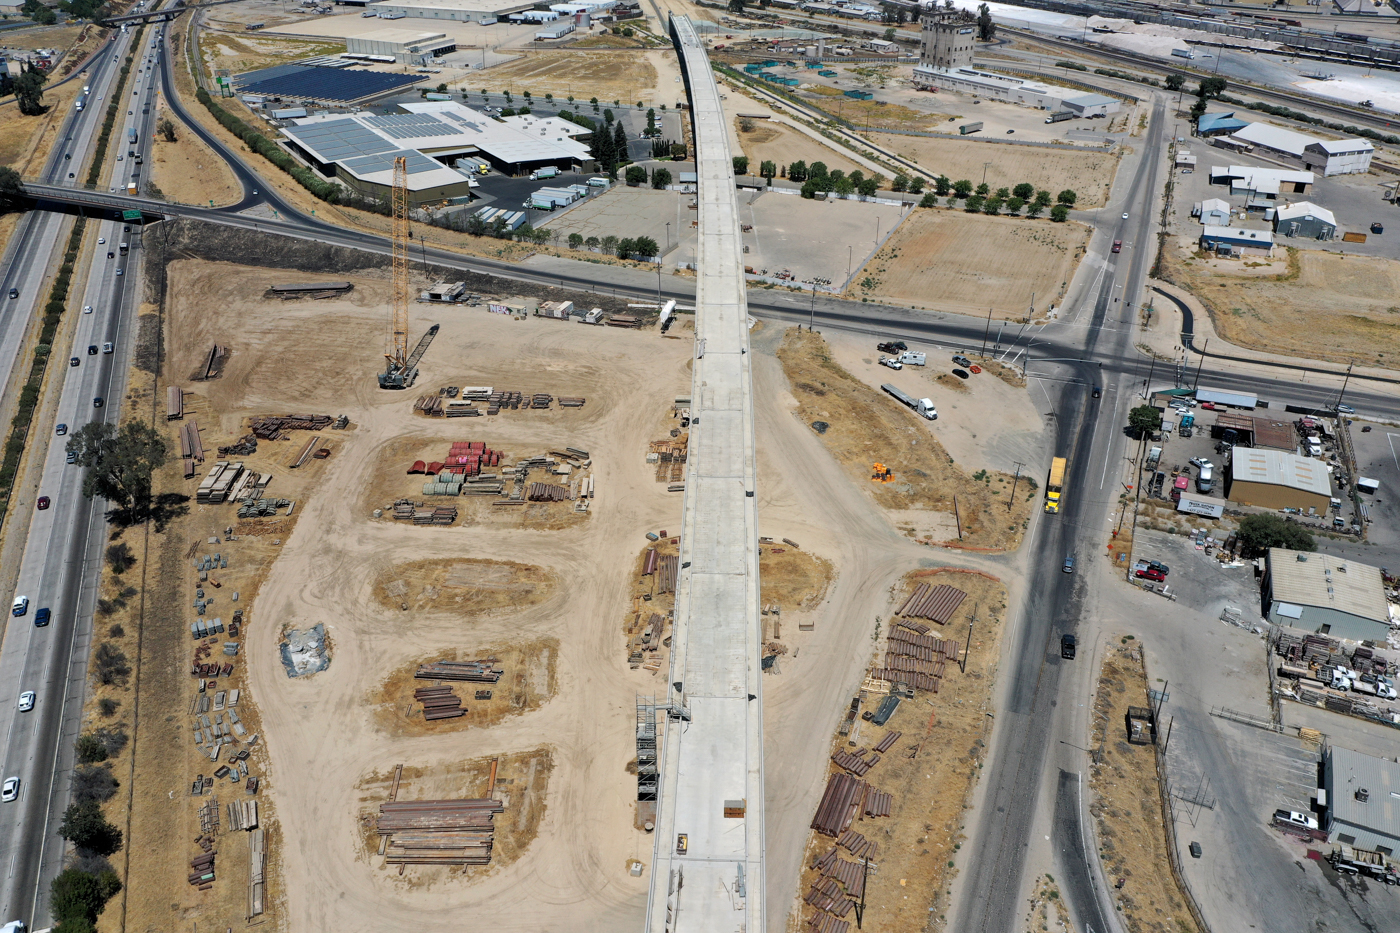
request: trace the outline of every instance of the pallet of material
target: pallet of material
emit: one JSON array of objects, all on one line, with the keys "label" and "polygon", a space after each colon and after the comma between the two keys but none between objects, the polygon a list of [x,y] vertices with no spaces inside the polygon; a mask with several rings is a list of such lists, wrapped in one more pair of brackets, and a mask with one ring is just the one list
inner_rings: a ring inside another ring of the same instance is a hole
[{"label": "pallet of material", "polygon": [[265,884],[266,842],[264,832],[260,827],[251,831],[248,836],[250,853],[249,874],[249,900],[247,913],[249,918],[261,915],[265,908]]},{"label": "pallet of material", "polygon": [[859,859],[867,856],[874,858],[879,846],[872,840],[868,840],[860,833],[848,829],[837,841],[837,845],[847,849],[854,857]]},{"label": "pallet of material", "polygon": [[503,672],[503,668],[494,667],[496,658],[471,661],[436,661],[420,665],[415,673],[415,679],[496,683]]},{"label": "pallet of material", "polygon": [[834,838],[846,831],[867,797],[874,789],[867,783],[847,774],[837,773],[829,776],[828,783],[811,824],[810,828],[820,833]]},{"label": "pallet of material", "polygon": [[426,416],[441,416],[443,413],[443,398],[440,396],[423,396],[418,399],[414,406],[414,410],[423,412]]},{"label": "pallet of material", "polygon": [[529,407],[531,409],[546,409],[550,408],[553,401],[553,396],[545,393],[538,393],[531,396]]},{"label": "pallet of material", "polygon": [[282,432],[292,430],[306,430],[319,431],[329,429],[333,419],[328,415],[296,413],[280,416],[261,416],[253,418],[250,423],[250,429],[257,438],[267,440],[282,439]]},{"label": "pallet of material", "polygon": [[940,584],[932,587],[927,584],[919,584],[895,615],[931,620],[939,624],[946,624],[966,597],[966,593],[947,584]]},{"label": "pallet of material", "polygon": [[558,401],[561,407],[572,408],[580,408],[584,406],[586,402],[586,398],[582,397],[559,397]]},{"label": "pallet of material", "polygon": [[895,683],[903,683],[912,688],[937,693],[941,691],[941,679],[921,672],[907,672],[878,668],[871,671],[871,677]]},{"label": "pallet of material", "polygon": [[184,425],[183,431],[185,440],[188,444],[188,456],[200,463],[204,462],[205,456],[197,422],[191,421]]},{"label": "pallet of material", "polygon": [[888,751],[901,736],[902,732],[890,730],[874,748],[875,753],[883,754]]},{"label": "pallet of material", "polygon": [[183,418],[183,393],[179,386],[167,386],[167,420],[179,420]]}]

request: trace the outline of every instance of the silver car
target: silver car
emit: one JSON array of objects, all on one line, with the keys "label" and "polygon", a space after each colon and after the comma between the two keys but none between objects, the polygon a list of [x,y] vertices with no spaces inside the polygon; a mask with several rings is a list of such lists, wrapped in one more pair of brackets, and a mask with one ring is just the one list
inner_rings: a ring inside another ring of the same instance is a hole
[{"label": "silver car", "polygon": [[18,710],[21,712],[27,712],[33,710],[36,700],[36,695],[34,691],[26,691],[20,694],[18,702]]}]

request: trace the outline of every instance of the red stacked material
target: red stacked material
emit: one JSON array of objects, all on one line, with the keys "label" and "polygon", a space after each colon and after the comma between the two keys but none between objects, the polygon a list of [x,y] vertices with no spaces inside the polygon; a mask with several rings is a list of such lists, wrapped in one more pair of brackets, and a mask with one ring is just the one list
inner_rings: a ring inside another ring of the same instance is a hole
[{"label": "red stacked material", "polygon": [[429,463],[423,471],[424,475],[435,475],[442,471],[444,464],[441,462],[435,461]]},{"label": "red stacked material", "polygon": [[920,584],[895,614],[930,620],[940,624],[946,624],[966,597],[966,593],[945,583],[931,587],[927,584]]},{"label": "red stacked material", "polygon": [[675,593],[677,582],[679,566],[679,557],[674,555],[660,557],[658,562],[656,586],[658,594]]},{"label": "red stacked material", "polygon": [[875,755],[872,760],[867,761],[860,755],[854,755],[843,750],[839,750],[831,756],[832,761],[839,767],[852,772],[859,778],[870,770],[880,759],[880,755]]},{"label": "red stacked material", "polygon": [[529,484],[526,498],[530,501],[540,502],[559,501],[565,501],[569,499],[569,490],[567,486],[545,483],[533,482]]},{"label": "red stacked material", "polygon": [[901,737],[902,733],[898,731],[889,731],[874,748],[874,752],[882,754],[888,751],[899,738]]},{"label": "red stacked material", "polygon": [[501,801],[490,799],[462,799],[458,800],[422,800],[387,802],[380,805],[377,833],[390,837],[386,842],[386,864],[421,864],[480,865],[489,863],[494,842],[493,816],[504,809]]},{"label": "red stacked material", "polygon": [[819,912],[809,920],[807,926],[814,933],[849,933],[851,926],[849,921],[837,919],[826,913]]},{"label": "red stacked material", "polygon": [[424,474],[426,470],[426,466],[425,462],[417,459],[407,471],[408,475]]},{"label": "red stacked material", "polygon": [[906,628],[921,635],[925,635],[931,630],[929,626],[907,619],[894,619],[894,625]]},{"label": "red stacked material", "polygon": [[863,803],[868,791],[873,792],[869,784],[847,774],[838,773],[830,776],[822,799],[810,827],[820,833],[834,838],[847,829]]},{"label": "red stacked material", "polygon": [[642,575],[645,576],[653,574],[657,570],[658,556],[655,548],[648,548],[645,555],[644,564]]},{"label": "red stacked material", "polygon": [[935,693],[940,692],[941,679],[928,674],[918,672],[900,671],[882,668],[876,668],[871,671],[871,676],[876,679],[904,683],[915,689],[929,691]]},{"label": "red stacked material", "polygon": [[443,462],[446,471],[469,476],[479,475],[484,467],[498,466],[500,462],[501,452],[487,448],[484,442],[476,441],[459,441],[452,444]]},{"label": "red stacked material", "polygon": [[838,839],[837,844],[851,852],[854,857],[859,858],[869,857],[874,858],[878,849],[877,843],[866,838],[862,834],[849,829]]}]

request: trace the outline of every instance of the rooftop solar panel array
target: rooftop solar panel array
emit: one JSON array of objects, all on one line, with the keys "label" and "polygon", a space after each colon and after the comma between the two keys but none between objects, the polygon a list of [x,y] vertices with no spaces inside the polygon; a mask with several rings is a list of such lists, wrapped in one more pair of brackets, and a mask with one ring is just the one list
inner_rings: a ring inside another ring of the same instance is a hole
[{"label": "rooftop solar panel array", "polygon": [[407,150],[395,150],[386,152],[345,159],[342,164],[349,170],[359,175],[365,175],[383,171],[392,171],[395,159],[400,156],[405,157],[407,173],[413,175],[443,169],[443,165],[415,151]]},{"label": "rooftop solar panel array", "polygon": [[322,161],[329,162],[392,151],[398,147],[351,119],[347,118],[338,120],[284,127],[285,134],[316,154]]},{"label": "rooftop solar panel array", "polygon": [[283,65],[235,76],[233,83],[244,92],[264,95],[341,102],[354,101],[395,90],[424,80],[419,76],[361,71],[352,71],[316,66]]},{"label": "rooftop solar panel array", "polygon": [[446,125],[433,115],[411,114],[372,116],[364,118],[365,123],[396,139],[405,139],[438,136],[448,136],[457,135],[460,131]]}]

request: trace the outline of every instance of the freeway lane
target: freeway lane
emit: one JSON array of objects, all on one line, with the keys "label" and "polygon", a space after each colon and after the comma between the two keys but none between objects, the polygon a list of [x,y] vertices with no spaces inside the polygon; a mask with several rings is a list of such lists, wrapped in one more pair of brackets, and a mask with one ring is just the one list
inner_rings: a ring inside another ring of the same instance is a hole
[{"label": "freeway lane", "polygon": [[[40,435],[31,441],[32,454],[43,459],[38,493],[50,497],[53,507],[22,514],[14,527],[27,533],[15,592],[30,597],[32,609],[26,618],[11,618],[0,653],[0,731],[4,738],[4,775],[21,777],[21,797],[0,813],[0,919],[24,919],[32,927],[42,927],[49,918],[47,890],[62,866],[64,846],[53,832],[68,802],[74,740],[80,728],[89,644],[105,528],[102,503],[82,498],[82,470],[67,464],[63,440]],[[119,221],[97,221],[87,241],[91,262],[86,280],[75,281],[68,313],[77,315],[73,352],[80,365],[70,366],[66,357],[54,360],[62,387],[55,418],[75,430],[88,420],[116,419],[130,357],[131,335],[124,325],[140,302],[136,277],[139,245],[134,239],[131,253],[122,257],[118,245],[126,236]],[[153,93],[154,81],[136,95],[117,102],[133,112],[113,127],[116,134],[151,118],[139,112]],[[39,694],[33,711],[17,711],[17,694],[28,689]],[[42,606],[52,609],[52,623],[43,629],[33,626],[34,611]],[[73,152],[85,152],[94,139],[78,139],[76,131]],[[113,343],[117,352],[101,353],[105,342]],[[114,144],[109,159],[127,150]],[[112,61],[119,61],[125,49],[124,40]],[[95,309],[88,315],[78,310],[87,304]],[[120,70],[113,64],[109,80]]]},{"label": "freeway lane", "polygon": [[[18,355],[24,348],[24,335],[36,315],[52,281],[45,273],[53,263],[55,251],[65,247],[71,224],[69,219],[46,212],[30,212],[21,218],[0,265],[0,348],[0,390],[7,388],[16,371]],[[109,43],[92,61],[84,79],[92,88],[89,105],[83,111],[71,110],[64,118],[59,134],[61,141],[55,144],[40,174],[45,183],[63,186],[76,184],[86,174],[85,163],[90,156],[118,75],[126,41],[124,37]],[[11,288],[19,292],[18,298],[9,298]],[[70,171],[76,177],[71,180],[66,177]]]}]

